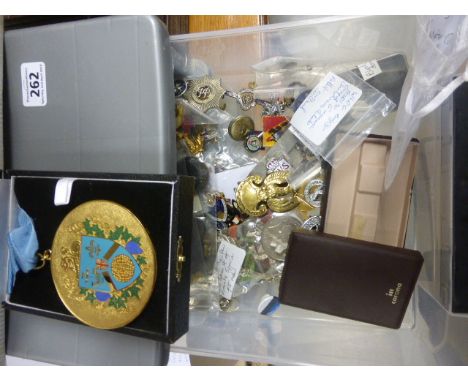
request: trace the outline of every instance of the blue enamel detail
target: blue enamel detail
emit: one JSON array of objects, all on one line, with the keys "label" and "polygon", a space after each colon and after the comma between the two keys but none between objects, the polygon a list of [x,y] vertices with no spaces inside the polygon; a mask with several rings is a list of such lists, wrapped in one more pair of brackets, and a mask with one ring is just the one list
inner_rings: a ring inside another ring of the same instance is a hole
[{"label": "blue enamel detail", "polygon": [[[120,290],[132,285],[141,274],[141,269],[138,263],[127,249],[109,239],[95,237],[93,236],[83,236],[81,242],[80,270],[79,275],[79,283],[80,287],[94,290],[98,292],[110,293],[114,290]],[[112,263],[119,255],[123,255],[130,259],[134,266],[134,272],[130,280],[123,282],[116,279],[112,273]],[[104,294],[101,296],[104,298]]]}]

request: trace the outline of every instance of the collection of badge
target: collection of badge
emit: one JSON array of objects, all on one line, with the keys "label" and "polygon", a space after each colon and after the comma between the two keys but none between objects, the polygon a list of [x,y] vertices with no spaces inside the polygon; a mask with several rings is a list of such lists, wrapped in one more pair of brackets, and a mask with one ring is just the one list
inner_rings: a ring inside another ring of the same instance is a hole
[{"label": "collection of badge", "polygon": [[[280,276],[291,231],[298,228],[317,230],[321,225],[320,208],[324,178],[322,171],[294,187],[289,180],[291,166],[284,157],[272,157],[265,161],[265,176],[252,174],[243,179],[239,179],[234,199],[227,198],[220,190],[198,191],[198,198],[202,201],[204,214],[210,221],[215,222],[218,233],[218,245],[221,240],[226,240],[246,251],[246,256],[237,281],[243,294],[253,282],[264,282],[270,280],[277,280]],[[292,97],[277,97],[268,101],[256,97],[253,83],[249,88],[236,92],[224,89],[219,78],[211,77],[175,80],[175,94],[177,101],[177,128],[179,141],[185,143],[185,153],[198,161],[198,166],[210,166],[209,162],[204,161],[201,154],[208,140],[219,141],[220,129],[226,128],[229,139],[236,142],[242,142],[245,149],[252,154],[262,151],[266,152],[273,147],[289,126],[288,107],[292,112],[296,100]],[[184,108],[194,108],[204,114],[213,109],[224,111],[226,97],[234,100],[241,113],[231,117],[226,127],[218,126],[217,135],[214,127],[209,125],[207,130],[205,124],[202,128],[184,116]],[[233,311],[237,305],[235,292],[232,298],[221,297],[217,299],[217,306],[224,311]],[[261,108],[262,131],[257,131],[253,116],[244,114],[257,106]],[[196,285],[191,288],[195,295],[191,298],[192,309],[203,300],[206,307],[206,298],[200,299],[196,295],[200,289]],[[212,278],[212,274],[208,273],[207,278]]]},{"label": "collection of badge", "polygon": [[[263,122],[263,131],[259,132],[255,130],[255,123],[251,117],[244,115],[240,115],[233,119],[230,123],[228,131],[230,137],[236,141],[243,141],[245,149],[252,153],[255,153],[268,147],[273,146],[275,142],[288,127],[288,119],[283,114],[287,107],[293,106],[294,98],[290,97],[277,98],[271,101],[267,101],[256,97],[253,89],[243,89],[237,93],[223,88],[219,78],[211,77],[204,77],[199,79],[184,80],[180,79],[175,81],[175,94],[176,98],[185,100],[188,104],[204,113],[211,109],[225,109],[225,105],[221,101],[226,97],[234,99],[241,110],[245,112],[250,110],[258,105],[262,108]],[[177,109],[178,127],[183,122],[180,103]],[[200,137],[204,134],[195,133],[196,148],[201,148]],[[198,153],[191,149],[189,150],[193,154]],[[255,84],[249,84],[253,87]]]}]

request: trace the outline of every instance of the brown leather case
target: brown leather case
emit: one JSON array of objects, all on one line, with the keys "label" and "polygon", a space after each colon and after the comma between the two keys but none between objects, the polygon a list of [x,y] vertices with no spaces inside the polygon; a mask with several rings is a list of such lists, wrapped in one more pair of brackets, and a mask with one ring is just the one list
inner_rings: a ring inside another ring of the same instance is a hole
[{"label": "brown leather case", "polygon": [[423,263],[423,258],[418,251],[384,245],[322,233],[316,233],[308,231],[296,231],[291,234],[278,297],[281,303],[297,307],[392,328],[400,327]]}]

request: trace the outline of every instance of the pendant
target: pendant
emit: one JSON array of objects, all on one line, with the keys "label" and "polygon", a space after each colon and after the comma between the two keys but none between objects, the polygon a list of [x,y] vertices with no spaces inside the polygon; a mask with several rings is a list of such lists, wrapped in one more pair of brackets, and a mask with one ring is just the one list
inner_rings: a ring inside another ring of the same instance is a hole
[{"label": "pendant", "polygon": [[56,231],[50,255],[52,277],[58,294],[65,306],[77,319],[90,326],[101,329],[113,329],[122,327],[133,321],[143,310],[153,292],[157,272],[156,253],[147,231],[135,215],[128,209],[116,203],[103,200],[96,200],[83,203],[67,214]]}]

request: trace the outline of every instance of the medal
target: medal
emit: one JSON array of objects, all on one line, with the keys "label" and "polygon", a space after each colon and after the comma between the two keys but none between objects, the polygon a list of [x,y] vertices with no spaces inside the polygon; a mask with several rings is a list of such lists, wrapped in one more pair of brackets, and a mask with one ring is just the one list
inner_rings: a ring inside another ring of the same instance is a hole
[{"label": "medal", "polygon": [[143,310],[153,292],[157,271],[155,250],[146,229],[131,211],[116,203],[103,200],[96,200],[83,203],[67,214],[56,231],[51,250],[40,256],[43,261],[50,260],[52,276],[57,292],[65,306],[77,319],[90,326],[101,329],[113,329],[123,327],[135,319]]}]

